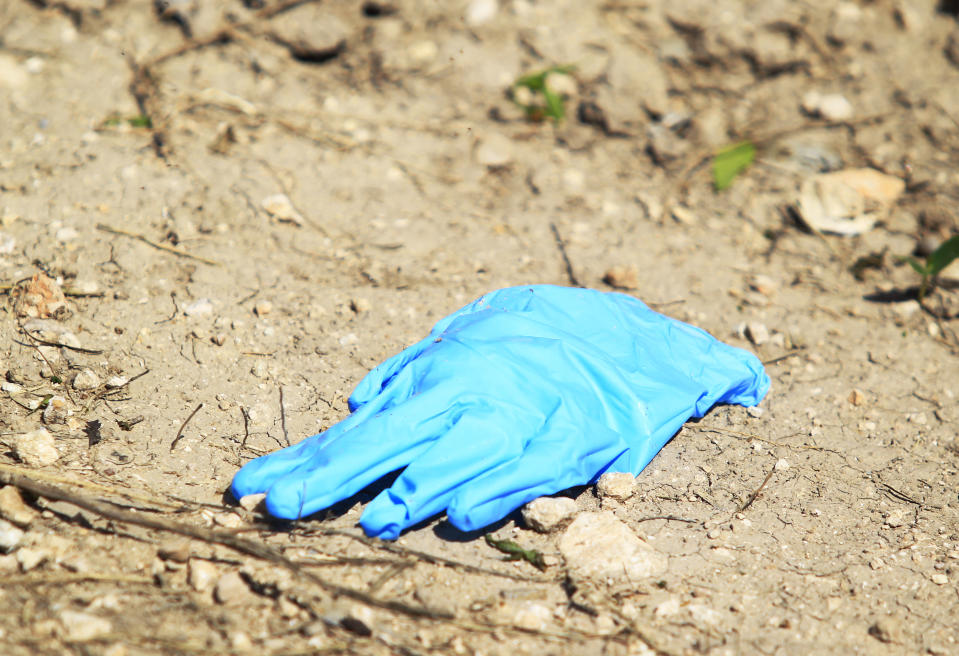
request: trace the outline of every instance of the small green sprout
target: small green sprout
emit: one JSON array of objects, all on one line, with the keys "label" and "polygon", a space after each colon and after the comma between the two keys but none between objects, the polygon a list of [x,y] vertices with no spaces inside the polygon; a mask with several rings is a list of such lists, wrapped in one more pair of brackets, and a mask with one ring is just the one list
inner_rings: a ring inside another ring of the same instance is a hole
[{"label": "small green sprout", "polygon": [[141,114],[132,116],[124,117],[117,115],[112,115],[103,122],[103,127],[114,127],[126,124],[134,128],[152,128],[152,121],[149,116]]},{"label": "small green sprout", "polygon": [[[550,74],[559,74],[568,75],[574,71],[575,67],[571,65],[552,67],[543,71],[522,76],[513,83],[511,98],[516,105],[523,109],[528,119],[534,121],[542,121],[548,118],[558,123],[565,117],[565,107],[563,97],[554,91],[547,82]],[[517,92],[522,89],[528,90],[529,99],[524,98]]]},{"label": "small green sprout", "polygon": [[750,141],[746,140],[722,148],[716,153],[713,159],[713,169],[714,187],[718,192],[730,187],[734,178],[754,161],[756,153],[756,146]]},{"label": "small green sprout", "polygon": [[907,262],[921,276],[921,280],[917,299],[922,303],[924,298],[936,276],[951,263],[959,257],[959,235],[954,235],[943,243],[932,253],[926,258],[925,263],[920,263],[915,257],[907,256],[898,259]]},{"label": "small green sprout", "polygon": [[497,540],[490,534],[485,534],[485,540],[490,546],[508,555],[506,560],[525,560],[541,570],[545,570],[547,566],[541,552],[534,550],[528,550],[524,549],[514,542],[507,540]]}]

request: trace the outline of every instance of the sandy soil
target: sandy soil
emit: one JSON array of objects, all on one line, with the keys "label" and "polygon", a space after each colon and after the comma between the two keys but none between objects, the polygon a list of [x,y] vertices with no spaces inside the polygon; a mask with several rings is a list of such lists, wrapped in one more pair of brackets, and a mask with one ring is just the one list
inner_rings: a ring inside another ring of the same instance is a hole
[{"label": "sandy soil", "polygon": [[[5,654],[388,653],[518,654],[959,653],[958,291],[944,283],[918,305],[916,275],[895,258],[954,231],[959,184],[959,32],[955,2],[912,1],[715,3],[706,1],[492,2],[169,2],[162,12],[145,0],[8,0],[0,5],[0,275],[6,297],[0,322],[0,355],[6,375],[0,411],[0,478],[22,490],[26,508],[7,489],[0,510],[24,531],[0,560],[0,643]],[[425,334],[436,320],[484,292],[512,284],[551,283],[610,289],[604,277],[615,266],[626,270],[618,282],[652,306],[760,355],[774,383],[759,412],[724,406],[682,429],[637,480],[637,493],[625,503],[601,497],[592,488],[569,491],[580,511],[608,510],[669,561],[664,575],[626,583],[573,577],[558,552],[559,533],[537,534],[516,514],[490,530],[548,558],[542,572],[435,518],[388,545],[364,540],[356,522],[372,491],[292,526],[273,525],[224,496],[234,472],[251,458],[320,431],[346,416],[348,393],[371,367]],[[805,230],[794,209],[799,185],[822,168],[872,167],[906,182],[905,191],[870,231],[846,238]],[[565,122],[531,122],[506,95],[522,74],[569,63]],[[716,149],[747,137],[759,145],[758,159],[721,194],[712,189],[708,158]],[[25,317],[25,280],[43,271],[67,294],[64,307],[42,324]],[[43,426],[54,437],[56,463],[33,467],[15,456],[18,440]],[[823,119],[801,108],[811,91],[841,94],[852,107]],[[849,267],[872,254],[877,265],[854,276]]]}]

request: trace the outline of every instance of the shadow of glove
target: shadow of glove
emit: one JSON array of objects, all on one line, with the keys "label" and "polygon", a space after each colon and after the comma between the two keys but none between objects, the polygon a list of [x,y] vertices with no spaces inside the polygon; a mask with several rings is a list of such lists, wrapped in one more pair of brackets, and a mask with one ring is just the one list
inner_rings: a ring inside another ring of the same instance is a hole
[{"label": "shadow of glove", "polygon": [[502,289],[484,296],[440,321],[426,338],[379,365],[362,380],[349,400],[351,415],[322,433],[248,463],[235,476],[231,490],[236,497],[265,492],[267,510],[276,517],[294,519],[310,515],[354,494],[390,472],[405,468],[394,483],[369,504],[359,521],[368,535],[394,540],[405,528],[444,511],[455,527],[468,531],[493,523],[534,498],[592,482],[607,470],[638,474],[689,417],[701,417],[714,403],[758,404],[771,384],[756,356],[720,342],[702,330],[656,313],[630,295],[542,285]]}]

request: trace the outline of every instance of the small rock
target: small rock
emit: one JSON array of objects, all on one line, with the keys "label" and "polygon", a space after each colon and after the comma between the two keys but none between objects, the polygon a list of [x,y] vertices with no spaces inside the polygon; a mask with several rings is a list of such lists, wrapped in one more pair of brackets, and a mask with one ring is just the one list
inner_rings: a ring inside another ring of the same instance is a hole
[{"label": "small rock", "polygon": [[219,575],[219,571],[215,565],[207,560],[195,559],[190,558],[188,565],[188,582],[191,587],[199,592],[205,592],[211,588]]},{"label": "small rock", "polygon": [[761,418],[764,414],[765,411],[764,408],[756,406],[752,406],[745,409],[748,415],[754,418]]},{"label": "small rock", "polygon": [[525,524],[534,530],[543,533],[547,533],[559,528],[569,521],[578,510],[575,501],[567,497],[540,497],[530,502],[523,507],[522,514]]},{"label": "small rock", "polygon": [[931,576],[931,581],[937,585],[945,585],[949,583],[949,579],[947,575],[943,573],[936,573]]},{"label": "small rock", "polygon": [[603,282],[614,288],[621,289],[635,289],[639,287],[638,272],[636,266],[615,266],[606,271],[603,278]]},{"label": "small rock", "polygon": [[247,651],[253,649],[253,643],[248,634],[242,631],[237,631],[230,634],[229,637],[230,644],[233,649],[239,651]]},{"label": "small rock", "polygon": [[790,464],[786,459],[780,458],[776,463],[774,467],[774,471],[784,471],[790,468]]},{"label": "small rock", "polygon": [[65,424],[72,413],[65,398],[60,396],[54,396],[49,398],[47,404],[42,413],[42,419],[45,424]]},{"label": "small rock", "polygon": [[430,62],[434,60],[439,52],[439,48],[435,42],[428,40],[421,40],[410,45],[407,50],[407,54],[412,62],[416,65],[422,65]]},{"label": "small rock", "polygon": [[112,632],[112,623],[107,619],[87,613],[69,610],[65,610],[60,613],[60,621],[64,630],[64,640],[71,642],[88,642],[99,638]]},{"label": "small rock", "polygon": [[14,453],[19,460],[25,464],[35,467],[40,467],[52,464],[58,460],[60,456],[56,448],[53,436],[44,428],[39,429],[17,436],[14,441]]},{"label": "small rock", "polygon": [[96,373],[89,369],[83,369],[75,375],[72,385],[74,389],[80,391],[91,390],[96,388],[100,385],[100,381]]},{"label": "small rock", "polygon": [[847,236],[862,233],[872,228],[880,217],[905,190],[905,182],[899,178],[868,168],[848,169],[815,175],[807,178],[802,182],[797,203],[797,207],[804,222],[814,230]]},{"label": "small rock", "polygon": [[553,612],[543,604],[532,602],[526,602],[517,609],[511,618],[514,625],[532,631],[543,631],[548,628],[553,618]]},{"label": "small rock", "polygon": [[559,542],[559,549],[571,573],[578,576],[603,580],[609,578],[634,582],[638,580],[664,573],[668,565],[668,558],[641,540],[621,521],[611,511],[583,513],[566,529]]},{"label": "small rock", "polygon": [[13,292],[15,299],[15,308],[17,315],[21,317],[63,319],[69,314],[65,297],[59,285],[45,274],[39,271],[26,283],[16,288]]},{"label": "small rock", "polygon": [[23,572],[27,572],[35,568],[47,559],[47,555],[38,549],[32,548],[22,547],[16,551],[15,556]]},{"label": "small rock", "polygon": [[870,568],[874,570],[879,570],[883,568],[885,564],[883,560],[878,556],[873,557],[875,558],[870,559],[869,564]]},{"label": "small rock", "polygon": [[27,527],[35,518],[37,513],[23,501],[19,491],[16,487],[10,485],[0,488],[0,516],[12,523],[22,528]]},{"label": "small rock", "polygon": [[690,226],[698,225],[699,221],[695,213],[694,213],[688,208],[681,206],[674,206],[671,211],[671,215],[674,220],[683,225]]},{"label": "small rock", "polygon": [[869,634],[881,642],[888,643],[899,642],[901,637],[901,626],[898,620],[889,617],[876,620],[868,629]]},{"label": "small rock", "polygon": [[848,398],[848,402],[853,405],[858,407],[864,404],[866,400],[864,393],[858,389],[853,389],[850,393]]},{"label": "small rock", "polygon": [[923,257],[927,257],[937,250],[942,245],[942,240],[938,235],[930,234],[925,234],[917,242],[914,250],[914,254]]},{"label": "small rock", "polygon": [[759,346],[769,341],[770,335],[768,328],[764,324],[757,322],[749,322],[745,328],[745,335],[754,345]]},{"label": "small rock", "polygon": [[0,552],[6,553],[11,551],[18,547],[25,534],[23,530],[4,520],[0,520]]},{"label": "small rock", "polygon": [[211,337],[211,342],[219,346],[223,346],[227,341],[228,337],[225,333],[217,333]]},{"label": "small rock", "polygon": [[914,299],[909,300],[893,304],[891,308],[900,320],[907,320],[921,310],[921,306],[918,301]]},{"label": "small rock", "polygon": [[226,513],[219,513],[213,516],[213,520],[215,524],[228,528],[238,528],[244,525],[243,519],[233,512],[228,512]]},{"label": "small rock", "polygon": [[184,314],[188,316],[203,316],[210,315],[213,311],[213,305],[209,298],[201,298],[185,306],[183,309]]},{"label": "small rock", "polygon": [[256,360],[251,367],[250,371],[253,376],[259,378],[266,378],[269,374],[267,363],[262,360]]},{"label": "small rock", "polygon": [[284,194],[276,194],[264,198],[261,202],[262,207],[274,218],[281,223],[289,223],[300,226],[304,225],[305,221],[303,217],[293,206],[289,198]]},{"label": "small rock", "polygon": [[653,614],[660,617],[668,617],[673,616],[679,613],[681,606],[681,602],[678,597],[672,596],[667,599],[656,606],[653,611]]},{"label": "small rock", "polygon": [[112,376],[106,381],[105,386],[110,389],[114,389],[122,387],[127,384],[128,378],[121,376],[116,375]]},{"label": "small rock", "polygon": [[269,301],[266,300],[258,302],[254,307],[253,310],[255,314],[259,317],[263,317],[269,314],[273,311],[273,304]]},{"label": "small rock", "polygon": [[896,509],[896,510],[891,511],[885,519],[884,523],[891,528],[897,528],[903,526],[905,522],[903,510]]},{"label": "small rock", "polygon": [[270,24],[276,39],[287,46],[293,56],[306,62],[320,62],[335,56],[344,48],[351,33],[350,27],[325,4],[310,3],[282,13],[270,20]]},{"label": "small rock", "polygon": [[465,18],[467,25],[475,27],[491,21],[495,17],[498,12],[499,8],[498,0],[472,0],[467,7]]},{"label": "small rock", "polygon": [[350,308],[354,313],[359,314],[369,311],[372,307],[372,305],[367,299],[363,298],[355,298],[350,301]]},{"label": "small rock", "polygon": [[214,590],[214,597],[217,602],[226,605],[239,605],[249,600],[252,594],[246,583],[238,572],[232,571],[221,576],[217,581]]},{"label": "small rock", "polygon": [[261,494],[252,494],[241,497],[238,501],[241,507],[242,507],[248,511],[253,512],[261,508],[266,496],[265,492]]},{"label": "small rock", "polygon": [[189,561],[191,554],[191,547],[188,540],[179,540],[163,544],[158,550],[157,556],[163,560],[167,560],[179,563],[185,563]]},{"label": "small rock", "polygon": [[479,163],[490,168],[501,168],[510,164],[514,160],[513,149],[513,142],[504,135],[497,133],[493,133],[483,137],[476,151],[476,158]]},{"label": "small rock", "polygon": [[690,147],[689,143],[675,131],[662,123],[651,123],[647,129],[647,150],[657,165],[665,167],[686,155]]},{"label": "small rock", "polygon": [[830,121],[840,121],[847,120],[853,116],[854,112],[852,105],[842,94],[821,94],[815,91],[810,91],[802,98],[802,108],[807,114],[820,117]]},{"label": "small rock", "polygon": [[58,242],[64,243],[75,239],[80,235],[73,227],[64,227],[56,231],[55,238]]},{"label": "small rock", "polygon": [[631,497],[634,493],[636,488],[636,480],[634,476],[627,472],[608,472],[601,475],[596,485],[596,490],[600,497],[612,498],[621,501],[625,501]]},{"label": "small rock", "polygon": [[574,77],[566,73],[554,71],[548,74],[544,81],[544,85],[552,92],[559,96],[568,97],[574,96],[578,91],[578,86]]}]

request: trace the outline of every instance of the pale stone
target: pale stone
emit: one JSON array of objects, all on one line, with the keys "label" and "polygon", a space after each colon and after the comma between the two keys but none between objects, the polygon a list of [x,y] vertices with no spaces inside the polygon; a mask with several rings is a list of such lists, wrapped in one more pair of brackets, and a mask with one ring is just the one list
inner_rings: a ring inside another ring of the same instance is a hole
[{"label": "pale stone", "polygon": [[635,581],[664,573],[668,565],[668,558],[638,538],[627,525],[615,517],[613,513],[606,511],[583,513],[577,517],[560,538],[559,549],[571,573],[579,577]]},{"label": "pale stone", "polygon": [[225,574],[217,580],[214,590],[214,597],[217,602],[226,605],[240,605],[248,601],[252,594],[246,583],[238,572],[233,571]]},{"label": "pale stone", "polygon": [[0,516],[12,523],[22,528],[28,526],[35,518],[37,513],[23,501],[19,491],[16,487],[8,485],[0,489]]},{"label": "pale stone", "polygon": [[219,574],[217,567],[209,561],[196,559],[190,559],[188,565],[188,582],[197,592],[204,592],[212,587]]},{"label": "pale stone", "polygon": [[70,642],[89,642],[110,633],[113,629],[112,624],[109,620],[87,613],[69,610],[65,610],[60,613],[60,621],[64,629],[64,639]]},{"label": "pale stone", "polygon": [[624,501],[628,499],[635,493],[636,487],[636,481],[634,476],[627,472],[607,472],[600,477],[596,485],[596,490],[600,497],[612,498],[620,501]]},{"label": "pale stone", "polygon": [[560,527],[565,523],[576,513],[577,507],[574,500],[566,497],[540,497],[526,504],[522,510],[522,516],[527,526],[539,532],[548,533]]},{"label": "pale stone", "polygon": [[91,369],[83,369],[75,375],[72,385],[75,390],[82,391],[91,390],[97,388],[100,383],[99,377]]},{"label": "pale stone", "polygon": [[14,453],[21,462],[30,466],[40,467],[52,464],[58,460],[60,456],[56,448],[53,436],[44,428],[39,429],[17,436],[14,440]]},{"label": "pale stone", "polygon": [[20,543],[24,536],[24,531],[10,523],[0,519],[0,552],[8,552],[16,548]]}]

